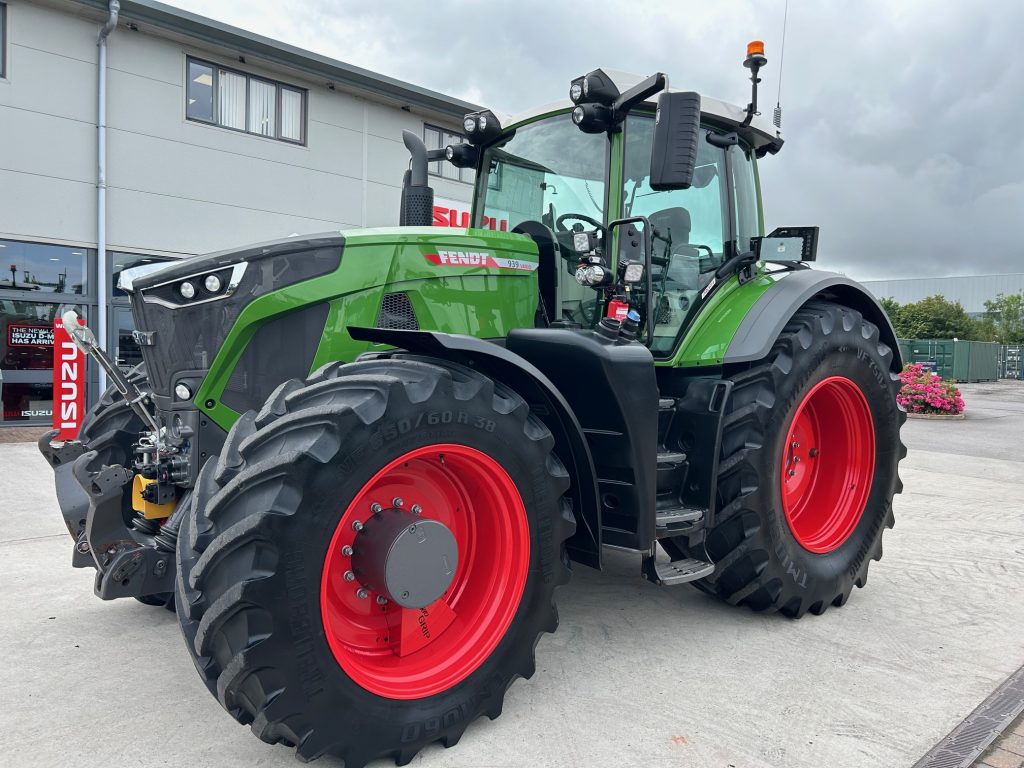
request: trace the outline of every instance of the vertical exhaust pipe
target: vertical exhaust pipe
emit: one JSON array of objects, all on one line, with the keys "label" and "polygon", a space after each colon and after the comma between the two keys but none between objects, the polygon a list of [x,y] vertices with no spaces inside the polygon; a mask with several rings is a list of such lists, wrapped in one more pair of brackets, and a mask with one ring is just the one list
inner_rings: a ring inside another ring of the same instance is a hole
[{"label": "vertical exhaust pipe", "polygon": [[406,171],[403,180],[399,218],[399,226],[433,226],[433,209],[434,191],[428,184],[428,167],[427,150],[422,140],[415,134],[405,129],[402,133],[403,141],[411,156],[410,169]]}]

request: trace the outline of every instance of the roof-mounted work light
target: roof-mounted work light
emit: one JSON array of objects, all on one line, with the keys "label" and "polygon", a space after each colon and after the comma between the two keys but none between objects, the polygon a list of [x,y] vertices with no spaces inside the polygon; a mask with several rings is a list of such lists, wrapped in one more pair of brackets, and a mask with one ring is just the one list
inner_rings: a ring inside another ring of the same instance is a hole
[{"label": "roof-mounted work light", "polygon": [[480,112],[472,113],[465,115],[463,125],[469,143],[478,146],[484,145],[497,138],[502,131],[498,118],[489,109]]},{"label": "roof-mounted work light", "polygon": [[619,96],[620,92],[609,76],[599,68],[583,76],[581,85],[583,102],[598,103],[608,106],[612,105]]}]

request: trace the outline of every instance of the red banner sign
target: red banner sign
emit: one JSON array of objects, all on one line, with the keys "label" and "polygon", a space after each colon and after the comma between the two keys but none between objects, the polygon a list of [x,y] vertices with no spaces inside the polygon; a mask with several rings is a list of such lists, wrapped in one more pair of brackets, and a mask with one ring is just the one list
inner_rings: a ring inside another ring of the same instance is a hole
[{"label": "red banner sign", "polygon": [[54,322],[53,336],[54,352],[53,379],[53,428],[60,430],[57,440],[76,440],[84,413],[85,401],[85,378],[86,366],[84,354],[77,348],[64,328],[61,318],[57,317]]}]

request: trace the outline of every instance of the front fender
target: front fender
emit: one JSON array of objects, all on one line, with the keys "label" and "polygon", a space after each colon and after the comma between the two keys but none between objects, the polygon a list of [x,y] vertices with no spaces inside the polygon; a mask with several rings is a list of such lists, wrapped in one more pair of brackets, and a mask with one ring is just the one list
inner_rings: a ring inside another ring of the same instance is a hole
[{"label": "front fender", "polygon": [[511,387],[527,401],[532,411],[551,431],[555,439],[555,452],[566,466],[571,479],[569,493],[577,525],[575,534],[565,543],[570,557],[574,561],[597,569],[601,568],[601,509],[598,501],[597,476],[592,456],[582,428],[571,407],[549,378],[530,362],[498,344],[470,336],[424,331],[393,330],[350,326],[347,330],[352,339],[387,345],[469,366]]}]

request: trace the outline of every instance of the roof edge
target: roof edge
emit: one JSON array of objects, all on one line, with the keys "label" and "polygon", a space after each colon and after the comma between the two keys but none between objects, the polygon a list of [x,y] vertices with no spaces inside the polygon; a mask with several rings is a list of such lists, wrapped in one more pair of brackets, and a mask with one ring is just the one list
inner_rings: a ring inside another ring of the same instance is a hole
[{"label": "roof edge", "polygon": [[[208,43],[236,49],[276,64],[378,96],[399,101],[455,117],[479,110],[483,107],[425,88],[362,68],[153,0],[121,0],[121,19],[149,24]],[[74,0],[77,4],[102,11],[107,9],[107,0]]]}]

